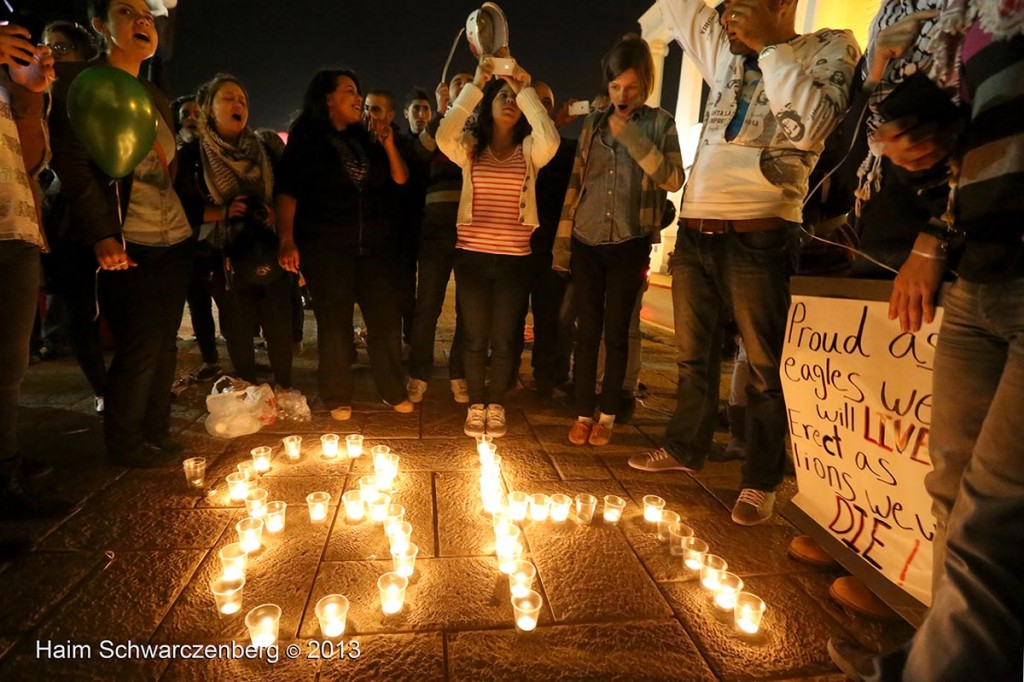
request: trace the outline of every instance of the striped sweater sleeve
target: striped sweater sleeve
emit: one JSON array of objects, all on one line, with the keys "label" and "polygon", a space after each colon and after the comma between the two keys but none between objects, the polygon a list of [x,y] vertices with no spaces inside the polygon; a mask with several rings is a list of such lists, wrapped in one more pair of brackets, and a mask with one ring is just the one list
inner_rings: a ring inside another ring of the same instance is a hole
[{"label": "striped sweater sleeve", "polygon": [[660,148],[642,132],[634,122],[629,121],[617,139],[627,150],[631,156],[659,188],[672,192],[679,190],[683,186],[684,174],[678,135],[674,121],[669,122]]}]

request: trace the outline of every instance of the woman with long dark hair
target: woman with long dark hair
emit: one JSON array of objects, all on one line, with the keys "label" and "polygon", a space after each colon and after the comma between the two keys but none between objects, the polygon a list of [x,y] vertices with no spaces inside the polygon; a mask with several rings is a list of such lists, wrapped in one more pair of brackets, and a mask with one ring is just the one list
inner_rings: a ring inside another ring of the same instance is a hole
[{"label": "woman with long dark hair", "polygon": [[370,367],[377,387],[385,402],[399,413],[410,413],[415,408],[406,395],[401,357],[401,333],[390,241],[398,187],[408,180],[408,172],[389,125],[369,119],[364,126],[358,76],[347,68],[318,71],[305,92],[302,112],[292,126],[280,166],[276,205],[280,240],[279,261],[284,269],[297,273],[300,266],[311,290],[318,331],[318,379],[320,396],[335,420],[348,420],[352,413],[353,383],[352,370],[354,305],[358,303],[366,325]]},{"label": "woman with long dark hair", "polygon": [[[464,171],[458,218],[455,270],[458,302],[467,337],[465,362],[470,401],[464,432],[471,437],[486,433],[498,438],[506,434],[505,397],[512,379],[519,318],[525,309],[528,291],[530,236],[539,224],[535,186],[537,171],[553,157],[559,146],[559,134],[532,86],[530,75],[518,66],[512,75],[493,78],[493,62],[487,56],[481,60],[472,83],[465,85],[438,128],[437,141],[439,148]],[[468,132],[463,130],[468,119],[479,103],[479,117]],[[490,349],[490,381],[486,376]]]}]

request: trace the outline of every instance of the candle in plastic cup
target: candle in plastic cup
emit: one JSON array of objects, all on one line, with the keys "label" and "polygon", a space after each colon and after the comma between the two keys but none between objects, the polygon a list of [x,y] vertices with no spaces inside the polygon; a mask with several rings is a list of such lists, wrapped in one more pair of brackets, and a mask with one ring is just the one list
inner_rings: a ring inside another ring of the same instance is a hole
[{"label": "candle in plastic cup", "polygon": [[392,490],[398,471],[399,455],[392,453],[388,453],[375,460],[375,473],[377,477],[377,489],[381,492],[388,492]]},{"label": "candle in plastic cup", "polygon": [[284,530],[286,519],[286,503],[282,501],[272,501],[266,505],[265,524],[265,529],[271,533],[278,533]]},{"label": "candle in plastic cup", "polygon": [[381,576],[378,580],[378,588],[380,593],[382,613],[389,615],[397,613],[401,611],[404,604],[406,589],[408,585],[408,579],[395,572],[389,572]]},{"label": "candle in plastic cup", "polygon": [[262,534],[264,526],[263,519],[248,517],[243,519],[236,524],[236,529],[239,538],[239,542],[244,550],[250,553],[258,551],[262,545]]},{"label": "candle in plastic cup", "polygon": [[626,500],[621,497],[613,495],[606,495],[604,499],[603,517],[605,522],[609,524],[617,524],[621,517],[623,511],[626,505]]},{"label": "candle in plastic cup", "polygon": [[515,491],[508,494],[507,500],[510,518],[514,521],[519,522],[525,520],[528,512],[529,495],[525,492]]},{"label": "candle in plastic cup", "polygon": [[550,517],[553,522],[560,523],[565,522],[568,518],[573,501],[568,495],[560,494],[555,494],[550,497]]},{"label": "candle in plastic cup", "polygon": [[743,581],[736,574],[726,571],[722,571],[719,575],[719,586],[718,590],[715,594],[714,599],[716,606],[723,611],[732,611],[736,603],[736,595],[743,589]]},{"label": "candle in plastic cup", "polygon": [[335,434],[325,434],[320,437],[323,456],[329,459],[333,459],[337,457],[338,451],[339,435]]},{"label": "candle in plastic cup", "polygon": [[310,493],[306,498],[311,523],[321,523],[327,518],[329,505],[331,496],[328,492],[318,492]]},{"label": "candle in plastic cup", "polygon": [[644,511],[644,519],[649,523],[657,524],[661,519],[662,512],[665,505],[665,500],[659,496],[653,495],[648,495],[643,497]]},{"label": "candle in plastic cup", "polygon": [[377,487],[377,477],[374,475],[369,475],[363,476],[359,479],[359,486],[364,502],[368,504],[374,499],[375,499],[379,491]]},{"label": "candle in plastic cup", "polygon": [[268,493],[265,489],[259,488],[251,488],[245,497],[245,504],[248,516],[255,518],[262,518],[266,512],[266,506]]},{"label": "candle in plastic cup", "polygon": [[243,473],[236,471],[226,476],[226,481],[228,485],[230,498],[234,501],[243,501],[249,489],[249,480]]},{"label": "candle in plastic cup", "polygon": [[[670,525],[669,530],[669,553],[673,556],[685,556],[685,549],[684,544],[686,540],[694,537],[694,532],[692,528],[685,524],[677,522]],[[696,567],[699,569],[702,557],[697,560]]]},{"label": "candle in plastic cup", "polygon": [[515,567],[517,562],[522,558],[523,546],[520,542],[508,542],[506,543],[498,543],[496,553],[500,571],[505,574],[511,574]]},{"label": "candle in plastic cup", "polygon": [[591,524],[597,505],[597,498],[589,494],[578,494],[575,499],[576,507],[576,515],[580,523],[587,524]]},{"label": "candle in plastic cup", "polygon": [[496,554],[501,554],[510,550],[519,540],[521,532],[519,528],[512,524],[504,524],[495,528],[495,542]]},{"label": "candle in plastic cup", "polygon": [[348,456],[353,459],[360,457],[362,455],[363,447],[363,436],[360,434],[351,434],[346,436],[346,445]]},{"label": "candle in plastic cup", "polygon": [[477,447],[478,455],[480,462],[482,466],[492,462],[496,456],[497,447],[495,443],[491,442],[486,442],[484,443],[479,443]]},{"label": "candle in plastic cup", "polygon": [[370,518],[376,524],[384,524],[387,518],[388,509],[391,499],[390,495],[382,493],[378,493],[376,497],[368,503]]},{"label": "candle in plastic cup", "polygon": [[349,490],[343,494],[342,498],[345,506],[346,514],[348,520],[354,522],[361,521],[365,515],[365,508],[362,491],[358,490]]},{"label": "candle in plastic cup", "polygon": [[663,510],[658,525],[658,537],[660,541],[665,542],[670,540],[670,534],[669,530],[672,525],[680,522],[680,515],[675,512],[667,510]]},{"label": "candle in plastic cup", "polygon": [[536,627],[543,602],[541,596],[536,592],[531,589],[521,596],[513,596],[511,600],[512,602],[517,630],[524,632],[532,632]]},{"label": "candle in plastic cup", "polygon": [[528,561],[521,560],[516,562],[509,576],[510,591],[513,597],[523,597],[531,590],[536,574],[536,569],[534,565]]},{"label": "candle in plastic cup", "polygon": [[415,568],[415,562],[418,555],[418,546],[410,542],[392,548],[391,553],[395,572],[402,576],[407,578],[413,575]]},{"label": "candle in plastic cup", "polygon": [[735,596],[734,615],[735,623],[740,630],[747,634],[757,634],[766,606],[764,601],[755,595],[747,592],[740,592]]},{"label": "candle in plastic cup", "polygon": [[396,504],[389,504],[386,510],[384,525],[385,529],[385,534],[387,534],[391,526],[404,522],[405,514],[405,510],[404,506]]},{"label": "candle in plastic cup", "polygon": [[500,478],[502,457],[495,454],[489,458],[481,461],[481,474]]},{"label": "candle in plastic cup", "polygon": [[494,515],[493,514],[503,507],[505,497],[501,488],[490,488],[483,492],[483,505],[485,513]]},{"label": "candle in plastic cup", "polygon": [[320,625],[321,632],[325,638],[335,638],[344,634],[349,606],[349,601],[345,596],[338,594],[332,594],[319,599],[315,606],[315,613]]},{"label": "candle in plastic cup", "polygon": [[703,559],[700,571],[700,577],[701,585],[715,595],[720,587],[720,577],[722,573],[726,571],[728,567],[727,563],[723,558],[716,555],[706,554]]},{"label": "candle in plastic cup", "polygon": [[547,520],[550,508],[550,498],[545,494],[539,493],[533,494],[530,498],[530,517],[532,521],[542,522]]},{"label": "candle in plastic cup", "polygon": [[193,488],[201,489],[205,485],[206,461],[205,457],[195,457],[184,460],[183,465],[184,474],[188,485]]},{"label": "candle in plastic cup", "polygon": [[272,448],[265,446],[262,446],[251,449],[251,456],[253,461],[254,467],[258,473],[263,473],[269,471],[271,467]]},{"label": "candle in plastic cup", "polygon": [[386,459],[390,452],[390,447],[386,445],[377,445],[370,448],[370,452],[374,467],[375,473],[380,473],[380,469],[385,465]]},{"label": "candle in plastic cup", "polygon": [[401,523],[392,525],[386,527],[386,533],[390,547],[393,551],[395,548],[409,543],[413,529],[412,524],[406,521],[402,521]]},{"label": "candle in plastic cup", "polygon": [[240,611],[242,604],[242,589],[245,583],[244,577],[229,579],[222,577],[210,581],[210,589],[214,597],[217,609],[221,614],[230,615]]},{"label": "candle in plastic cup", "polygon": [[245,618],[245,623],[249,633],[252,644],[258,647],[269,647],[275,644],[278,638],[281,610],[276,604],[263,604],[249,611]]},{"label": "candle in plastic cup", "polygon": [[503,523],[511,523],[512,521],[507,502],[507,497],[502,497],[501,504],[491,513],[493,526]]},{"label": "candle in plastic cup", "polygon": [[708,543],[695,537],[687,537],[682,540],[682,554],[685,568],[690,571],[694,572],[700,570],[703,564],[704,557],[709,549]]},{"label": "candle in plastic cup", "polygon": [[251,461],[240,462],[236,467],[238,472],[242,473],[250,482],[254,482],[258,476],[255,466],[255,464]]},{"label": "candle in plastic cup", "polygon": [[283,439],[286,454],[290,460],[297,460],[300,458],[301,452],[302,437],[294,434]]},{"label": "candle in plastic cup", "polygon": [[222,566],[222,571],[221,578],[226,581],[236,581],[244,578],[246,573],[247,561],[247,553],[240,543],[235,542],[227,545],[219,551],[219,556]]},{"label": "candle in plastic cup", "polygon": [[[476,437],[477,451],[482,460],[486,453],[492,453],[496,450],[496,446],[493,441],[493,436],[482,434]],[[490,446],[495,445],[494,450],[491,450]]]}]

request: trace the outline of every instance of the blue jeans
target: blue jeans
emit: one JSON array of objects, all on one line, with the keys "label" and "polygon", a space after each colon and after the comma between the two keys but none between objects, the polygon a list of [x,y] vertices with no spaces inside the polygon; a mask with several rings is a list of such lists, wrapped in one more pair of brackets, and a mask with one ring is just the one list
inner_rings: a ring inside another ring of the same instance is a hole
[{"label": "blue jeans", "polygon": [[[429,382],[433,373],[435,337],[438,320],[441,314],[456,256],[454,216],[449,234],[436,235],[438,230],[426,231],[420,245],[418,260],[418,277],[414,316],[413,314],[411,349],[409,355],[409,373],[412,378]],[[455,329],[449,355],[449,379],[456,380],[465,378],[464,355],[464,333],[457,302]]]},{"label": "blue jeans", "polygon": [[746,457],[742,474],[742,487],[772,492],[782,480],[785,461],[786,417],[779,372],[789,301],[789,237],[786,229],[744,233],[705,234],[681,227],[670,265],[673,281],[674,324],[678,354],[678,380],[677,407],[667,427],[664,447],[681,462],[699,469],[710,449],[718,413],[723,325],[731,312],[747,350],[751,374],[746,390]]},{"label": "blue jeans", "polygon": [[908,647],[881,658],[881,679],[929,680],[1021,680],[1024,655],[1024,442],[1020,435],[1020,412],[1024,397],[1024,278],[1005,283],[983,284],[958,281],[943,300],[944,315],[935,354],[930,452],[935,468],[926,480],[938,526],[934,544],[941,570],[937,570],[931,610]]}]

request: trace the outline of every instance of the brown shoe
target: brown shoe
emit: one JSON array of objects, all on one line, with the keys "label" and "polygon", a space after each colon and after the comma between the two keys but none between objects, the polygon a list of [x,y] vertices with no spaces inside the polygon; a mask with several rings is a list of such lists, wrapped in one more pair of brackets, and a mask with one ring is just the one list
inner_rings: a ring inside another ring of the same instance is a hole
[{"label": "brown shoe", "polygon": [[829,589],[829,594],[837,603],[866,618],[874,620],[887,621],[899,620],[899,616],[880,599],[858,578],[851,576],[845,576],[834,580]]},{"label": "brown shoe", "polygon": [[591,429],[588,441],[590,445],[599,447],[607,445],[610,441],[612,433],[612,430],[603,426],[599,423],[595,423]]},{"label": "brown shoe", "polygon": [[836,566],[838,562],[832,557],[817,543],[809,535],[798,535],[790,543],[788,549],[788,555],[796,561],[809,565],[821,568],[830,568]]},{"label": "brown shoe", "polygon": [[591,434],[592,425],[577,420],[572,426],[568,435],[569,442],[574,445],[581,446],[586,445]]}]

